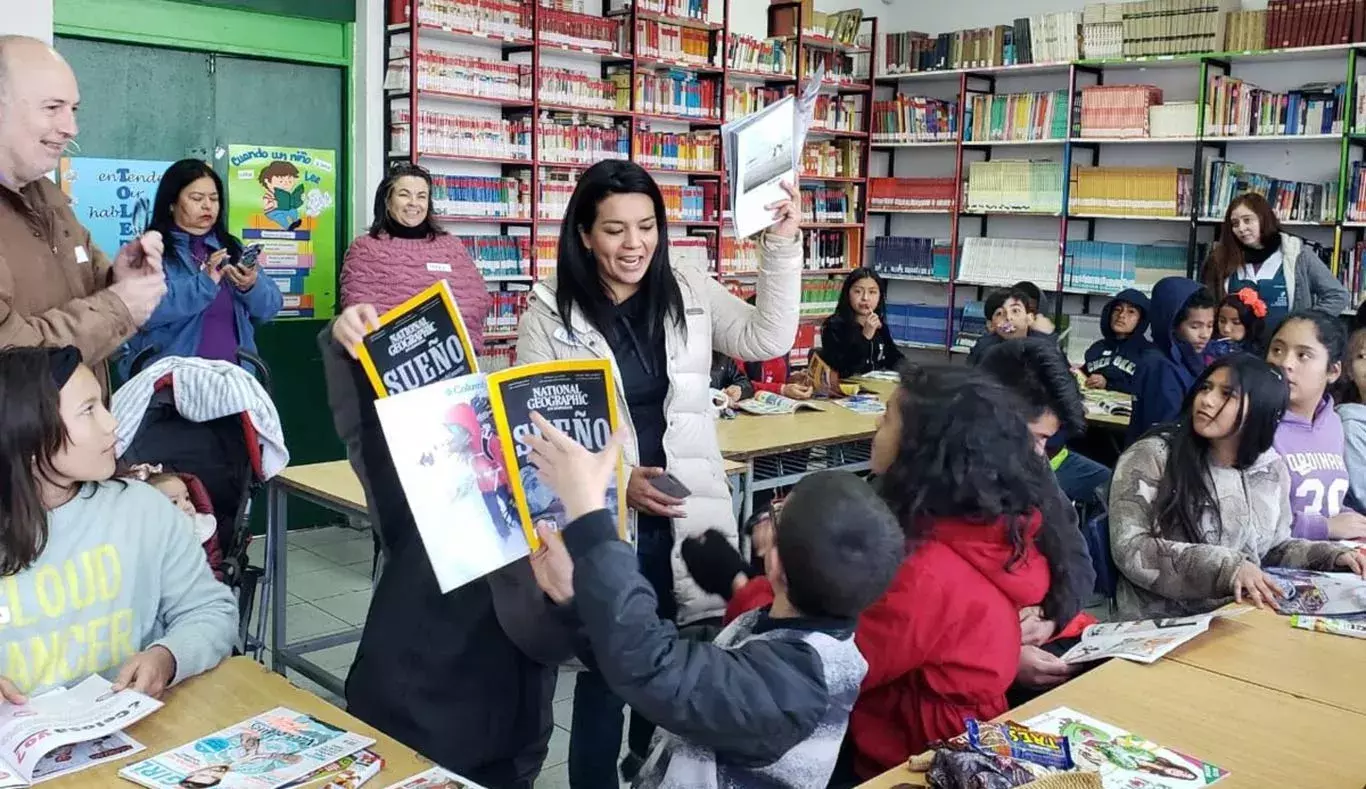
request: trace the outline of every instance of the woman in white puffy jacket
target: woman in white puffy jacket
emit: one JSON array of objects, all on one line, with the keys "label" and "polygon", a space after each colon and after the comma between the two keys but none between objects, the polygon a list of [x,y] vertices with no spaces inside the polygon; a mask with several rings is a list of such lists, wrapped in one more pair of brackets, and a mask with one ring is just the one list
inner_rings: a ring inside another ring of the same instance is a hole
[{"label": "woman in white puffy jacket", "polygon": [[[642,168],[631,162],[603,161],[585,171],[569,201],[559,240],[557,277],[536,284],[518,328],[517,363],[601,357],[613,361],[620,408],[629,429],[624,455],[630,474],[626,495],[642,571],[658,594],[660,614],[683,625],[721,616],[725,602],[702,592],[687,574],[677,549],[683,540],[714,527],[736,542],[737,529],[716,436],[708,382],[713,350],[744,360],[761,361],[788,353],[798,324],[802,251],[795,185],[784,185],[790,198],[770,206],[779,221],[761,236],[757,300],[752,306],[729,292],[707,272],[669,264],[664,202],[658,186]],[[623,706],[594,671],[578,675],[569,758],[570,787],[584,789],[615,785]],[[683,500],[664,495],[649,482],[667,471],[691,491]],[[632,757],[647,753],[649,728],[632,725]]]}]

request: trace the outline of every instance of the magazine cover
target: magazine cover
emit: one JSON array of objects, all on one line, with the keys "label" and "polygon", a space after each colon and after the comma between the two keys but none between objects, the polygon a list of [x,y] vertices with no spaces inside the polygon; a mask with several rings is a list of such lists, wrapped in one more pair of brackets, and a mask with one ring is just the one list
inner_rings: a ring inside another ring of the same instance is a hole
[{"label": "magazine cover", "polygon": [[1285,592],[1285,597],[1275,603],[1280,614],[1305,614],[1325,616],[1352,615],[1366,612],[1366,580],[1349,573],[1330,573],[1275,567],[1269,567],[1264,570]]},{"label": "magazine cover", "polygon": [[337,728],[311,717],[285,708],[276,708],[268,712],[155,757],[128,766],[119,771],[119,777],[152,789],[181,786],[214,786],[223,789],[277,789],[340,759],[374,744],[374,739]]},{"label": "magazine cover", "polygon": [[284,785],[281,789],[300,789],[306,787],[317,789],[357,789],[374,777],[383,769],[384,761],[379,755],[370,750],[363,750],[354,754],[346,756],[300,779]]},{"label": "magazine cover", "polygon": [[1078,644],[1060,657],[1063,661],[1069,663],[1087,662],[1110,658],[1121,658],[1144,664],[1152,663],[1186,642],[1207,631],[1215,618],[1239,616],[1253,609],[1246,606],[1203,615],[1123,622],[1094,624],[1086,628]]},{"label": "magazine cover", "polygon": [[879,415],[886,412],[886,404],[876,394],[860,394],[834,400],[832,402],[855,413],[867,415]]},{"label": "magazine cover", "polygon": [[445,280],[441,280],[380,317],[380,327],[366,336],[356,349],[358,357],[380,399],[433,383],[477,372],[477,360],[460,312]]},{"label": "magazine cover", "polygon": [[802,408],[817,410],[824,410],[822,406],[812,402],[795,400],[772,392],[756,391],[752,398],[739,401],[735,406],[740,410],[757,415],[772,415],[791,414]]},{"label": "magazine cover", "polygon": [[378,400],[375,406],[393,462],[417,527],[443,594],[530,554],[516,509],[503,449],[505,431],[495,429],[488,383],[484,374],[471,374]]},{"label": "magazine cover", "polygon": [[484,789],[486,788],[460,776],[438,767],[434,767],[420,774],[400,782],[391,785],[385,789]]},{"label": "magazine cover", "polygon": [[161,708],[161,702],[132,690],[114,692],[109,681],[98,675],[92,675],[71,688],[56,690],[34,698],[24,705],[0,703],[0,789],[24,786],[79,770],[96,763],[121,758],[142,747],[129,738],[109,739],[122,730]]},{"label": "magazine cover", "polygon": [[1104,789],[1184,789],[1214,784],[1229,774],[1226,770],[1161,746],[1068,708],[1059,708],[1022,722],[1028,727],[1043,732],[1068,737],[1072,755],[1079,769],[1099,771]]},{"label": "magazine cover", "polygon": [[[500,436],[504,436],[503,449],[521,526],[532,552],[540,547],[533,524],[543,520],[552,520],[557,528],[565,526],[563,507],[548,487],[541,484],[535,468],[528,460],[530,449],[524,438],[537,430],[529,418],[533,410],[591,451],[600,451],[620,424],[617,408],[616,388],[609,360],[581,360],[543,363],[515,367],[488,375],[489,389]],[[624,466],[619,462],[616,480],[608,489],[606,507],[616,514],[619,533],[626,539],[625,487]]]}]

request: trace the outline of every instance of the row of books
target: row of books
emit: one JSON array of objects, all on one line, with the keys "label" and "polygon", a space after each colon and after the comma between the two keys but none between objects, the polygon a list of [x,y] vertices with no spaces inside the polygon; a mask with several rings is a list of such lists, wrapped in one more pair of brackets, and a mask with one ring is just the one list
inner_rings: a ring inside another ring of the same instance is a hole
[{"label": "row of books", "polygon": [[571,106],[588,110],[629,111],[630,96],[617,83],[580,71],[558,68],[547,68],[543,66],[540,70],[536,86],[539,101]]},{"label": "row of books", "polygon": [[1153,85],[1125,84],[1088,86],[1081,90],[1079,121],[1080,136],[1087,138],[1136,138],[1152,136],[1150,124],[1150,108],[1163,104],[1163,95],[1161,89]]},{"label": "row of books", "polygon": [[715,254],[712,247],[713,239],[708,236],[672,236],[669,241],[669,255],[671,264],[675,267],[683,267],[701,271],[711,271],[714,267]]},{"label": "row of books", "polygon": [[964,114],[964,139],[972,141],[1005,141],[1061,139],[1067,137],[1067,95],[1065,90],[1009,94],[972,94],[967,98]]},{"label": "row of books", "polygon": [[626,36],[627,30],[621,19],[570,12],[540,9],[536,15],[540,41],[573,47],[606,52],[625,51],[627,47]]},{"label": "row of books", "polygon": [[741,239],[728,235],[721,235],[719,239],[720,247],[718,264],[715,269],[721,275],[747,274],[756,272],[758,268],[758,246],[757,237]]},{"label": "row of books", "polygon": [[1224,160],[1205,161],[1202,175],[1203,203],[1200,208],[1201,217],[1221,220],[1234,196],[1250,191],[1262,194],[1270,203],[1277,218],[1284,222],[1335,222],[1339,186],[1337,182],[1313,183],[1282,179],[1248,171],[1240,163]]},{"label": "row of books", "polygon": [[952,250],[950,240],[923,237],[879,236],[874,239],[871,266],[879,274],[896,276],[933,278],[947,280],[950,276]]},{"label": "row of books", "polygon": [[801,172],[806,175],[832,178],[847,177],[860,177],[865,144],[859,141],[844,139],[825,141],[809,141],[804,145],[801,157]]},{"label": "row of books", "polygon": [[544,113],[538,126],[539,158],[541,162],[590,165],[603,159],[627,159],[631,143],[630,129],[612,119],[599,116],[582,116],[575,113]]},{"label": "row of books", "polygon": [[1014,19],[1013,24],[960,30],[934,35],[916,32],[890,33],[883,38],[881,73],[892,75],[928,71],[994,67],[1038,63],[1063,62],[1078,59],[1078,11],[1064,11]]},{"label": "row of books", "polygon": [[[418,153],[457,156],[473,156],[529,160],[531,156],[531,118],[525,117],[510,119],[472,118],[448,113],[420,110],[417,116],[417,149]],[[405,154],[410,152],[410,114],[408,104],[396,104],[391,111],[390,152]]]},{"label": "row of books", "polygon": [[484,335],[515,335],[520,318],[526,307],[530,287],[511,285],[508,290],[490,292],[492,303],[489,313],[484,322]]},{"label": "row of books", "polygon": [[720,134],[712,129],[688,132],[663,132],[638,129],[634,137],[635,152],[634,159],[643,166],[649,168],[701,172],[711,172],[719,169]]},{"label": "row of books", "polygon": [[856,8],[833,12],[823,12],[812,9],[803,16],[803,35],[835,42],[848,46],[867,46],[860,34],[863,18],[863,10]]},{"label": "row of books", "polygon": [[636,23],[635,55],[673,60],[695,65],[706,66],[714,65],[712,50],[712,34],[708,31],[646,19],[638,19]]},{"label": "row of books", "polygon": [[[432,91],[511,101],[530,101],[532,97],[531,69],[529,65],[505,62],[429,50],[418,50],[417,86],[419,91]],[[407,46],[394,47],[398,55],[390,60],[386,73],[385,88],[389,90],[406,90],[409,86]]]},{"label": "row of books", "polygon": [[559,237],[555,235],[537,235],[533,243],[534,255],[534,271],[536,279],[543,280],[555,276],[557,270]]},{"label": "row of books", "polygon": [[717,181],[698,185],[658,184],[664,199],[668,221],[673,222],[691,222],[714,221],[717,215],[716,207],[719,201],[720,185]]},{"label": "row of books", "polygon": [[[893,340],[902,344],[929,346],[947,346],[947,334],[949,326],[949,307],[945,305],[913,304],[890,302],[886,304],[886,323]],[[960,307],[954,310],[955,323],[964,309]]]},{"label": "row of books", "polygon": [[898,94],[891,100],[873,101],[872,132],[872,141],[876,143],[892,143],[957,140],[958,136],[958,103],[929,97]]},{"label": "row of books", "polygon": [[1224,43],[1224,26],[1226,14],[1238,7],[1238,0],[1139,0],[1138,2],[1104,3],[1107,21],[1116,6],[1120,15],[1123,41],[1122,56],[1135,57],[1154,55],[1170,55],[1217,50]]},{"label": "row of books", "polygon": [[431,205],[433,213],[438,216],[463,216],[491,218],[530,219],[530,174],[528,170],[517,177],[473,176],[432,173]]},{"label": "row of books", "polygon": [[957,189],[956,180],[952,177],[879,177],[868,179],[869,208],[897,211],[952,211]]},{"label": "row of books", "polygon": [[758,73],[793,76],[795,60],[795,40],[780,38],[761,39],[741,34],[731,33],[727,42],[726,53],[728,68]]},{"label": "row of books", "polygon": [[835,50],[828,50],[805,47],[799,52],[802,74],[813,74],[823,67],[826,80],[843,85],[863,85],[870,82],[871,53],[848,53]]},{"label": "row of books", "polygon": [[863,109],[866,97],[855,95],[818,95],[814,103],[811,130],[862,132],[864,122]]},{"label": "row of books", "polygon": [[1097,166],[1072,168],[1073,184],[1069,192],[1069,211],[1074,214],[1093,215],[1178,217],[1189,216],[1193,202],[1191,170],[1173,167],[1147,167]]},{"label": "row of books", "polygon": [[725,91],[726,114],[728,118],[738,118],[751,114],[779,101],[786,96],[794,95],[795,90],[794,86],[777,87],[729,85]]},{"label": "row of books", "polygon": [[1366,221],[1366,184],[1363,184],[1363,173],[1366,169],[1366,162],[1360,161],[1353,161],[1352,166],[1344,220],[1354,222]]},{"label": "row of books", "polygon": [[500,345],[486,346],[483,351],[477,355],[479,369],[484,372],[494,372],[510,368],[516,364],[516,345]]},{"label": "row of books", "polygon": [[704,21],[710,20],[709,0],[612,0],[608,9],[608,13],[623,13],[630,10],[633,4],[639,12],[655,13]]},{"label": "row of books", "polygon": [[[417,8],[417,23],[424,25],[510,38],[531,38],[529,8],[516,0],[419,0]],[[409,22],[409,3],[399,2],[396,7],[391,0],[390,23],[395,24]]]},{"label": "row of books", "polygon": [[1055,214],[1061,212],[1061,194],[1063,167],[1062,162],[1011,160],[971,162],[964,210],[968,212],[986,211],[997,212],[1023,212]]},{"label": "row of books", "polygon": [[817,187],[802,185],[799,192],[802,221],[809,223],[842,223],[858,221],[854,212],[856,197],[851,186],[843,188]]},{"label": "row of books", "polygon": [[[1064,268],[1063,288],[1070,290],[1106,294],[1130,287],[1140,287],[1148,291],[1156,281],[1166,276],[1185,276],[1188,249],[1184,243],[1140,244],[1103,241],[1069,240],[1066,248],[1067,262]],[[1052,253],[1056,260],[1056,244],[1052,244]]]},{"label": "row of books", "polygon": [[1341,44],[1366,40],[1366,18],[1360,0],[1269,0],[1264,15],[1265,44],[1266,48],[1281,48]]},{"label": "row of books", "polygon": [[718,120],[720,116],[719,81],[715,79],[704,79],[695,74],[675,69],[660,73],[636,72],[634,82],[637,111],[655,114],[677,115],[709,120]]},{"label": "row of books", "polygon": [[1226,23],[1224,50],[1232,52],[1258,51],[1268,47],[1267,14],[1265,9],[1229,12]]},{"label": "row of books", "polygon": [[[803,318],[820,318],[833,313],[837,305],[843,282],[838,279],[804,279],[801,284],[799,312]],[[816,268],[840,268],[844,265],[840,262],[833,265],[821,265]],[[813,268],[810,264],[813,260],[808,251],[807,268]],[[824,245],[823,239],[816,239],[818,248]],[[807,242],[809,247],[811,239],[808,237]]]},{"label": "row of books", "polygon": [[459,238],[484,277],[515,276],[528,276],[532,275],[531,244],[529,236],[466,235]]},{"label": "row of books", "polygon": [[1345,98],[1346,84],[1312,84],[1284,93],[1265,90],[1239,79],[1221,75],[1213,78],[1206,95],[1205,136],[1245,136],[1341,134],[1346,105]]}]

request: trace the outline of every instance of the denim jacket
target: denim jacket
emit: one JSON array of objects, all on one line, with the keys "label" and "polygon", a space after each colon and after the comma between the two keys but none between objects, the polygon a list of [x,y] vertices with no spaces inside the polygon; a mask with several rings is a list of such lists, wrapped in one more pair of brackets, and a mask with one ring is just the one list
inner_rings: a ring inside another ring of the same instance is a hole
[{"label": "denim jacket", "polygon": [[[147,360],[147,364],[166,356],[195,356],[200,343],[205,313],[217,295],[219,286],[192,261],[189,234],[174,229],[168,236],[163,261],[167,291],[149,319],[126,344],[116,363],[121,378],[128,379],[133,358],[146,347],[156,347],[155,353]],[[276,284],[262,272],[251,290],[243,292],[229,285],[233,298],[236,331],[239,347],[252,352],[256,351],[253,322],[262,323],[273,318],[282,307],[283,298]],[[210,249],[217,250],[223,246],[216,235],[210,234],[206,240]]]}]

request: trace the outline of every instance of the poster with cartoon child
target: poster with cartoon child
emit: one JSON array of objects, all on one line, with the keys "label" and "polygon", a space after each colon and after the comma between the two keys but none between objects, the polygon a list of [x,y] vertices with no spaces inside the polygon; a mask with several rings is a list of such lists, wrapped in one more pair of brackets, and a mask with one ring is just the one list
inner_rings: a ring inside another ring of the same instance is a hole
[{"label": "poster with cartoon child", "polygon": [[228,146],[228,229],[246,245],[260,244],[263,250],[257,261],[265,275],[273,279],[285,297],[279,318],[328,318],[333,314],[337,247],[337,185],[336,154],[334,150],[247,145]]}]

